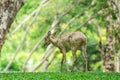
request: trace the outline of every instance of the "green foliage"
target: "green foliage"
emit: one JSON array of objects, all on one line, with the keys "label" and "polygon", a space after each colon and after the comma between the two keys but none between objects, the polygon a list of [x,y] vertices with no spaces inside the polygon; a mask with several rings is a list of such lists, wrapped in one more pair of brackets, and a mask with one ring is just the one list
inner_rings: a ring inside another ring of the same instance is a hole
[{"label": "green foliage", "polygon": [[[65,32],[75,31],[78,27],[82,25],[87,19],[95,15],[98,11],[107,7],[106,2],[106,0],[80,0],[78,1],[79,3],[66,15],[62,18],[61,17],[63,10],[67,10],[70,6],[75,0],[51,0],[47,5],[42,8],[40,13],[35,22],[30,29],[29,33],[27,35],[25,42],[24,41],[23,46],[20,50],[15,60],[10,68],[11,71],[17,70],[21,70],[23,62],[24,62],[26,58],[29,54],[37,42],[44,36],[51,26],[55,16],[57,13],[57,17],[61,20],[57,29],[55,30],[57,31],[56,36],[63,30],[71,19],[78,14],[81,14],[82,12],[82,15],[72,22]],[[34,17],[34,15],[26,22],[13,34],[11,36],[11,34],[18,26],[24,20],[39,6],[39,3],[43,0],[27,0],[25,4],[21,9],[17,15],[14,22],[11,27],[10,30],[9,34],[7,36],[7,40],[6,40],[2,50],[2,57],[1,61],[0,70],[3,70],[6,66],[14,53],[15,53],[17,48],[21,41],[25,33],[25,31],[27,27],[31,22]],[[93,60],[91,61],[98,60],[90,63],[89,66],[91,69],[92,70],[96,71],[101,70],[101,66],[100,57],[99,50],[98,52],[99,47],[98,45],[99,39],[96,26],[97,23],[100,23],[101,28],[103,36],[102,34],[102,36],[104,44],[102,45],[105,45],[106,39],[106,35],[105,31],[106,29],[105,14],[101,14],[96,17],[95,17],[94,21],[91,21],[87,23],[83,26],[82,27],[80,31],[82,31],[87,37],[87,47],[88,45],[87,52],[89,60]],[[39,62],[45,53],[46,48],[43,47],[44,43],[44,40],[42,43],[37,49],[31,59],[33,62],[32,66],[33,66],[38,62]],[[59,71],[61,58],[61,55],[59,50],[55,50],[57,51],[55,52],[59,54],[57,56],[48,69],[48,71]],[[63,74],[62,80],[66,78],[63,77],[68,77],[68,75],[64,76]],[[72,57],[69,56],[69,59],[72,63]],[[96,3],[92,6],[91,5],[93,1]],[[25,78],[23,77],[22,77],[18,76],[19,79]],[[80,63],[81,65],[83,62],[83,60],[81,60]],[[94,80],[93,76],[92,75],[91,80]],[[86,74],[83,75],[85,76],[80,76],[85,78]],[[16,80],[14,76],[11,78]],[[83,65],[82,67],[82,71],[84,69]],[[7,78],[8,77],[10,76],[6,74]],[[77,74],[75,74],[75,77],[77,77]],[[97,77],[96,75],[96,79],[100,79]],[[70,54],[71,54],[71,52],[67,52]],[[73,73],[71,73],[71,78]],[[104,76],[100,78],[103,79]],[[28,79],[32,79],[32,77]],[[41,70],[42,72],[42,69],[38,69]],[[80,56],[82,56],[81,53]],[[60,72],[59,75],[61,75]],[[48,75],[50,74],[45,74]],[[90,75],[89,78],[91,75],[90,73]],[[5,79],[4,77],[3,80]]]}]

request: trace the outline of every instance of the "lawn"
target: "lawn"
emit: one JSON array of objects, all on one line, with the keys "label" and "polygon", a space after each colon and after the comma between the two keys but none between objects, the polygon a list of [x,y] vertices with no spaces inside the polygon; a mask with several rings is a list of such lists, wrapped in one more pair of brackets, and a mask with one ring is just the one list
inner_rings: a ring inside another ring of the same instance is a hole
[{"label": "lawn", "polygon": [[95,72],[97,73],[93,72],[86,72],[88,73],[82,72],[74,72],[70,73],[64,72],[63,73],[57,72],[44,72],[32,73],[28,72],[24,73],[20,72],[16,73],[17,72],[14,72],[10,73],[0,73],[0,80],[120,80],[120,73],[109,73]]}]

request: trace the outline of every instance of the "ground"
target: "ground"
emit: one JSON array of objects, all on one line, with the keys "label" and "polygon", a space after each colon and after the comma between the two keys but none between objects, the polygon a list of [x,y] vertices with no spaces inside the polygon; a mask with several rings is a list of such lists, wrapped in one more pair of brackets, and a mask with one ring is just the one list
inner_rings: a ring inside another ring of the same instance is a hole
[{"label": "ground", "polygon": [[0,73],[0,80],[120,80],[120,74],[118,73],[109,73],[95,72],[86,72],[88,73],[82,72],[74,72],[70,73],[66,72],[63,73],[59,72],[40,72],[36,73],[28,72],[22,73],[24,72],[12,72],[10,73]]}]

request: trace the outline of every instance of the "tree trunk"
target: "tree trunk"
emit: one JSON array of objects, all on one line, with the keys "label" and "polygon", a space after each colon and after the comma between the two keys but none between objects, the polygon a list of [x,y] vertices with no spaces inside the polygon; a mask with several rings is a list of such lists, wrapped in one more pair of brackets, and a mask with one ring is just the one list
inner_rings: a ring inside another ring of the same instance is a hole
[{"label": "tree trunk", "polygon": [[105,68],[104,66],[105,70],[104,68],[105,72],[114,71],[114,62],[113,64],[114,59],[114,55],[115,51],[114,46],[115,39],[113,35],[111,34],[112,30],[111,25],[108,25],[106,32],[107,30],[107,39],[106,48],[106,52],[104,56],[105,56],[104,60],[105,58],[104,62]]},{"label": "tree trunk", "polygon": [[108,22],[106,33],[107,37],[106,35],[106,42],[107,40],[106,47],[106,53],[104,55],[104,66],[103,64],[105,72],[109,72],[113,71],[118,72],[119,70],[119,66],[118,53],[116,52],[117,50],[117,47],[115,46],[119,44],[115,44],[117,42],[116,38],[117,40],[116,36],[118,36],[119,32],[119,20],[120,22],[119,16],[120,18],[119,14],[120,16],[119,7],[120,6],[119,3],[120,1],[118,0],[112,0],[108,1],[108,8],[107,13],[108,11],[106,18],[107,24]]},{"label": "tree trunk", "polygon": [[14,18],[19,10],[23,5],[24,2],[21,0],[0,0],[0,51],[2,47],[3,46],[6,34],[10,27],[14,19]]}]

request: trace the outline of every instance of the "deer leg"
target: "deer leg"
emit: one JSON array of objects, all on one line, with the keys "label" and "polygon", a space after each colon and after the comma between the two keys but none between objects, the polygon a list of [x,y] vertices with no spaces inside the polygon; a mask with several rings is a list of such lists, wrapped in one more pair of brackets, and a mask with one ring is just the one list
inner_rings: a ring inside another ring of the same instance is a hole
[{"label": "deer leg", "polygon": [[84,58],[85,62],[85,70],[87,73],[88,69],[88,63],[86,51],[86,46],[85,44],[82,48],[82,54]]},{"label": "deer leg", "polygon": [[65,51],[60,51],[62,52],[62,56],[61,65],[61,71],[62,73],[63,65],[64,63],[66,67],[66,55]]},{"label": "deer leg", "polygon": [[88,58],[86,51],[86,47],[87,48],[85,43],[84,48],[84,53],[86,65],[86,73],[88,70],[88,62],[87,58]]},{"label": "deer leg", "polygon": [[75,66],[77,61],[76,50],[72,50],[73,59],[74,61],[73,60],[72,70],[70,71],[73,71],[74,67]]},{"label": "deer leg", "polygon": [[62,70],[64,58],[63,53],[62,55],[61,66],[61,73],[62,71]]}]

